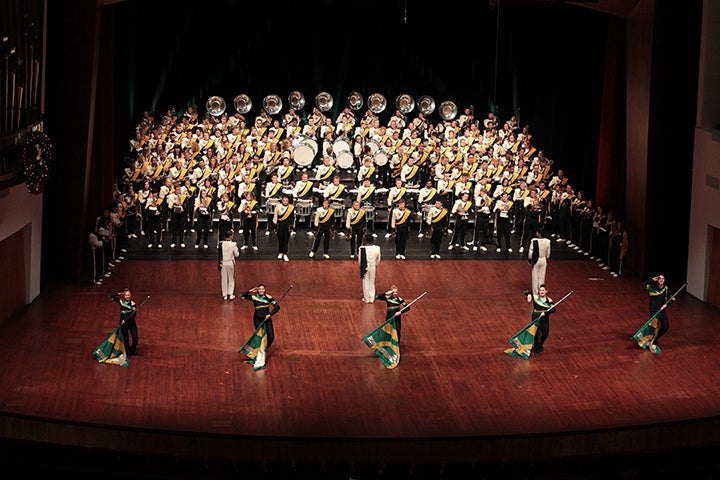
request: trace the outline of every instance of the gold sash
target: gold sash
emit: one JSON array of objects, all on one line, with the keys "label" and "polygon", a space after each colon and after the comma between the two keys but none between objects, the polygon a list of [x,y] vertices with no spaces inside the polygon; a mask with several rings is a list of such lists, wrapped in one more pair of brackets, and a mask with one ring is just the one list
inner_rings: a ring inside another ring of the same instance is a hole
[{"label": "gold sash", "polygon": [[397,225],[404,225],[407,221],[409,224],[408,220],[410,216],[411,213],[409,209],[405,209],[407,210],[404,210],[400,218],[396,218],[395,223]]},{"label": "gold sash", "polygon": [[278,216],[278,221],[286,221],[292,214],[294,209],[294,205],[293,204],[289,204],[281,215]]},{"label": "gold sash", "polygon": [[324,215],[320,219],[320,223],[324,224],[332,220],[334,215],[335,209],[331,207],[330,207]]},{"label": "gold sash", "polygon": [[355,216],[351,218],[351,225],[355,225],[359,223],[362,219],[366,213],[364,209],[360,208],[354,215]]},{"label": "gold sash", "polygon": [[371,185],[367,190],[361,197],[361,200],[365,200],[369,199],[372,194],[373,194],[375,190],[375,186],[373,186]]},{"label": "gold sash", "polygon": [[345,186],[346,185],[340,184],[337,189],[330,197],[332,199],[336,199],[340,197],[344,192],[345,188]]},{"label": "gold sash", "polygon": [[302,198],[310,193],[313,185],[312,182],[308,181],[299,193],[298,196]]},{"label": "gold sash", "polygon": [[445,207],[440,212],[431,219],[431,223],[437,223],[441,221],[447,215],[448,211]]}]

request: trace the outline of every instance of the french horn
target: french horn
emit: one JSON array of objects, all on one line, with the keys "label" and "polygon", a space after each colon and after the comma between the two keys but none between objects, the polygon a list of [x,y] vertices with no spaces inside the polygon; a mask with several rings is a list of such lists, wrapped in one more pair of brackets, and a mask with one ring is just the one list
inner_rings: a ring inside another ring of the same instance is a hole
[{"label": "french horn", "polygon": [[415,101],[411,95],[407,94],[400,94],[396,99],[396,107],[401,113],[406,114],[412,112],[415,107]]},{"label": "french horn", "polygon": [[418,100],[419,109],[423,114],[428,115],[432,114],[435,110],[435,102],[433,98],[427,95],[423,95],[425,96],[420,97],[419,102]]},{"label": "french horn", "polygon": [[234,106],[237,112],[241,114],[244,114],[250,111],[252,107],[252,101],[248,96],[244,94],[239,94],[241,95],[236,96],[234,100]]},{"label": "french horn", "polygon": [[305,105],[305,97],[300,91],[294,91],[289,94],[288,99],[290,106],[296,110],[301,110]]},{"label": "french horn", "polygon": [[348,97],[348,104],[352,110],[358,110],[362,108],[364,101],[363,97],[361,93],[357,91],[352,91]]},{"label": "french horn", "polygon": [[382,94],[378,93],[373,93],[368,99],[368,108],[374,113],[378,114],[385,110],[387,103],[386,98]]},{"label": "french horn", "polygon": [[333,98],[329,93],[325,92],[321,92],[316,96],[315,101],[317,108],[324,112],[325,112],[331,109],[333,105]]},{"label": "french horn", "polygon": [[443,120],[450,121],[456,118],[458,112],[457,107],[452,101],[446,101],[441,103],[439,110],[439,114]]},{"label": "french horn", "polygon": [[208,113],[213,116],[220,116],[225,112],[226,108],[226,104],[223,98],[219,96],[211,96],[206,103],[206,108]]},{"label": "french horn", "polygon": [[263,102],[263,108],[267,114],[272,115],[279,113],[282,108],[282,101],[279,96],[272,94],[273,95],[268,95],[264,97]]}]

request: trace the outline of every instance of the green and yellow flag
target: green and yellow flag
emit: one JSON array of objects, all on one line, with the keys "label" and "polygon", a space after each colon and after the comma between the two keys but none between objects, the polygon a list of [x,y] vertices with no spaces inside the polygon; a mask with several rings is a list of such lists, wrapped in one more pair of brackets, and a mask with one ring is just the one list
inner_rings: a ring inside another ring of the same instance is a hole
[{"label": "green and yellow flag", "polygon": [[93,355],[99,363],[107,363],[119,365],[126,368],[129,365],[124,342],[120,326],[118,326],[105,341],[104,341],[93,351]]},{"label": "green and yellow flag", "polygon": [[253,365],[254,370],[257,371],[265,368],[267,345],[267,336],[265,326],[265,322],[263,322],[254,332],[244,345],[240,348],[240,352],[245,354],[248,358],[247,363]]},{"label": "green and yellow flag", "polygon": [[400,359],[400,350],[395,317],[392,317],[374,330],[361,340],[370,347],[388,369],[392,369],[398,366]]},{"label": "green and yellow flag", "polygon": [[514,347],[504,351],[507,355],[520,357],[526,359],[530,357],[534,344],[535,336],[540,318],[539,316],[515,335],[509,339],[509,343]]},{"label": "green and yellow flag", "polygon": [[[659,327],[659,321],[656,313],[631,337],[636,341],[641,348],[646,349],[650,346],[656,335]],[[660,353],[659,347],[655,346],[655,353]]]}]

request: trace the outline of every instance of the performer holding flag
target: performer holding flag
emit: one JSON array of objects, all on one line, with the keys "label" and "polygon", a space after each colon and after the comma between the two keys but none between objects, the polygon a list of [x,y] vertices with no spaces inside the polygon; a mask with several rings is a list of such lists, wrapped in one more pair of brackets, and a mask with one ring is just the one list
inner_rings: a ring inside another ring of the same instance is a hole
[{"label": "performer holding flag", "polygon": [[405,302],[398,294],[398,287],[393,284],[389,290],[381,294],[376,295],[375,299],[384,300],[387,304],[386,321],[371,332],[361,340],[367,344],[381,360],[386,367],[390,369],[397,367],[400,359],[400,346],[401,318],[402,314],[410,310],[411,305],[428,293],[428,291],[424,292],[410,303]]},{"label": "performer holding flag", "polygon": [[686,283],[672,295],[669,294],[669,290],[665,282],[665,276],[660,274],[642,283],[649,293],[649,309],[651,317],[635,334],[633,338],[642,349],[648,348],[653,353],[662,353],[658,341],[669,329],[669,321],[666,311],[667,306],[673,303],[675,298],[687,285]]},{"label": "performer holding flag", "polygon": [[533,303],[533,309],[531,317],[531,322],[527,325],[515,335],[509,339],[509,343],[514,347],[509,349],[505,350],[506,354],[523,358],[528,359],[532,353],[539,354],[543,352],[544,348],[544,344],[549,334],[549,318],[559,304],[573,293],[572,290],[556,303],[547,295],[547,290],[544,284],[539,286],[537,295],[526,289],[523,293],[526,297],[528,303]]},{"label": "performer holding flag", "polygon": [[[112,333],[93,351],[93,355],[99,363],[109,363],[116,364],[126,367],[128,363],[129,356],[133,355],[136,349],[138,338],[136,320],[137,310],[149,300],[149,296],[145,299],[141,305],[137,306],[133,300],[130,290],[126,289],[120,292],[109,295],[111,299],[120,305],[120,323]],[[132,342],[129,341],[132,336]]]},{"label": "performer holding flag", "polygon": [[256,329],[251,336],[240,349],[239,351],[245,354],[249,357],[248,363],[252,364],[256,371],[265,368],[266,353],[274,340],[274,329],[272,321],[272,316],[280,310],[279,301],[284,298],[292,287],[291,285],[280,300],[276,300],[266,292],[266,288],[264,284],[259,285],[240,294],[241,298],[252,301],[254,305],[253,323]]}]

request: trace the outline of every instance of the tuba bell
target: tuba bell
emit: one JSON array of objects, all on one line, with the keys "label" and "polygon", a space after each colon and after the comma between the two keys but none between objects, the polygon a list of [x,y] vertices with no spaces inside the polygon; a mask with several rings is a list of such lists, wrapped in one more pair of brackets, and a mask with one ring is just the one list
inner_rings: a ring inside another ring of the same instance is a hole
[{"label": "tuba bell", "polygon": [[387,103],[386,98],[382,94],[378,93],[373,93],[368,99],[368,108],[374,113],[378,114],[385,110]]},{"label": "tuba bell", "polygon": [[363,97],[361,93],[357,91],[352,91],[348,97],[348,104],[352,110],[358,110],[362,108],[364,101]]},{"label": "tuba bell", "polygon": [[206,103],[206,108],[208,113],[213,116],[219,116],[224,113],[226,108],[226,104],[223,98],[219,96],[211,96]]},{"label": "tuba bell", "polygon": [[443,120],[450,121],[456,118],[458,112],[457,107],[452,101],[446,101],[440,104],[439,113]]},{"label": "tuba bell", "polygon": [[250,111],[252,107],[252,101],[248,96],[244,94],[239,94],[241,95],[236,96],[234,100],[234,106],[237,112],[241,114],[244,114]]},{"label": "tuba bell", "polygon": [[396,99],[396,107],[401,113],[406,114],[412,112],[415,107],[415,102],[412,96],[408,94],[400,94]]},{"label": "tuba bell", "polygon": [[263,102],[263,108],[267,114],[272,115],[279,113],[282,108],[282,101],[279,96],[272,94],[273,95],[268,95],[264,97]]},{"label": "tuba bell", "polygon": [[296,110],[301,110],[305,105],[305,97],[300,91],[294,91],[289,94],[288,99],[290,106]]},{"label": "tuba bell", "polygon": [[428,115],[432,114],[435,110],[435,102],[433,98],[427,95],[425,95],[420,98],[418,103],[419,105],[419,109],[423,114]]},{"label": "tuba bell", "polygon": [[324,112],[325,112],[331,109],[333,105],[333,98],[329,93],[325,92],[321,92],[316,96],[315,101],[317,108]]}]

